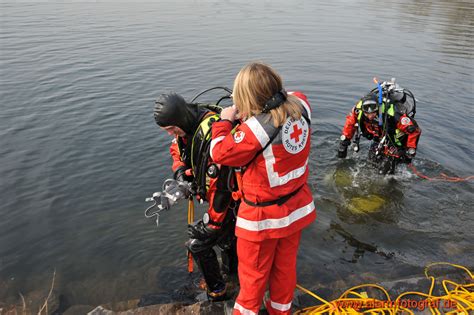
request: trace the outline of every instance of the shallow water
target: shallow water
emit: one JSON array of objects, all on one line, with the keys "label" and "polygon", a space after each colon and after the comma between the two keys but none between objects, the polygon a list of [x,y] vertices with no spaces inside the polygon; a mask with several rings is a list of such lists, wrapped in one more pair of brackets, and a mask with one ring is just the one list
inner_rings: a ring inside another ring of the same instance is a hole
[{"label": "shallow water", "polygon": [[[313,107],[313,149],[310,180],[318,210],[318,220],[304,232],[299,257],[299,279],[303,286],[316,289],[341,280],[348,286],[376,277],[381,281],[421,275],[423,266],[434,261],[448,261],[473,267],[473,183],[427,182],[402,167],[395,177],[381,178],[363,165],[368,142],[363,142],[361,152],[344,161],[336,160],[337,140],[347,112],[359,97],[374,87],[371,77],[396,78],[401,85],[410,89],[418,99],[417,120],[423,131],[415,164],[420,171],[434,177],[442,172],[458,176],[473,175],[472,129],[473,109],[474,6],[471,1],[361,0],[340,0],[321,5],[313,1],[238,1],[193,1],[128,4],[96,3],[1,3],[0,32],[0,161],[0,301],[7,304],[18,302],[18,292],[34,297],[49,287],[53,270],[57,270],[56,293],[66,296],[69,304],[96,304],[135,298],[150,292],[174,293],[187,281],[184,243],[186,239],[186,204],[162,215],[160,229],[143,217],[144,201],[171,173],[167,149],[170,139],[156,127],[152,117],[153,99],[163,92],[175,90],[189,99],[200,90],[217,85],[231,86],[237,71],[250,60],[262,60],[274,66],[283,76],[287,89],[306,92]],[[385,200],[380,209],[369,213],[354,213],[347,204],[351,197],[362,197],[373,190]],[[336,184],[335,175],[338,170],[355,176],[354,187]]]}]

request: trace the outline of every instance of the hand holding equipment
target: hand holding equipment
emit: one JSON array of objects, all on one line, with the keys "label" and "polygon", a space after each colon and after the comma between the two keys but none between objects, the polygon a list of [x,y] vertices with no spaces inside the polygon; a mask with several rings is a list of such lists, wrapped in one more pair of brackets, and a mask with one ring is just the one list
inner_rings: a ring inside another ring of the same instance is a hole
[{"label": "hand holding equipment", "polygon": [[[191,195],[192,191],[191,187],[191,183],[184,181],[180,181],[173,179],[168,179],[163,183],[162,192],[155,192],[150,198],[146,198],[145,202],[154,202],[154,204],[145,210],[145,217],[150,218],[156,215],[156,219],[157,227],[159,224],[159,213],[164,210],[168,210],[169,209],[180,200],[186,199]],[[151,209],[155,208],[155,206],[158,210],[150,213]],[[184,175],[184,169],[183,172]]]}]

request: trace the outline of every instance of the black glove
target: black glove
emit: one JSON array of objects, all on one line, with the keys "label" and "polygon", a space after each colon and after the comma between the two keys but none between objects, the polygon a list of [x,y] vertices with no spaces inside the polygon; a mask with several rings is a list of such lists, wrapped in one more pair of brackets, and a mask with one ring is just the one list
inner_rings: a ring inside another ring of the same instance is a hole
[{"label": "black glove", "polygon": [[416,153],[416,149],[414,148],[409,148],[405,151],[407,152],[405,153],[408,158],[413,159],[415,157]]},{"label": "black glove", "polygon": [[350,145],[351,141],[348,139],[343,139],[345,140],[341,140],[339,146],[337,156],[340,158],[345,158],[347,155],[348,146]]},{"label": "black glove", "polygon": [[189,238],[195,239],[202,240],[202,241],[211,239],[217,236],[218,229],[214,229],[210,228],[207,227],[202,220],[200,220],[196,222],[196,223],[188,225],[188,234]]},{"label": "black glove", "polygon": [[416,149],[414,148],[409,148],[405,150],[404,149],[404,154],[403,159],[404,163],[408,163],[407,164],[411,163],[413,158],[415,157],[416,153]]},{"label": "black glove", "polygon": [[185,172],[187,169],[187,167],[185,166],[179,166],[174,173],[173,178],[178,181],[181,182],[187,181],[190,182],[192,181],[192,178],[191,178],[185,174]]}]

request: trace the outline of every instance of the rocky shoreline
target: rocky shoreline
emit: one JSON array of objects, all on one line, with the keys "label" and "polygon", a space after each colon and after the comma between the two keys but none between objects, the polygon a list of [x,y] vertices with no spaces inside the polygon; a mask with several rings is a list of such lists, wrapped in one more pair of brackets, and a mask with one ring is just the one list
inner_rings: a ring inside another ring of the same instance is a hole
[{"label": "rocky shoreline", "polygon": [[[188,291],[186,296],[181,296],[181,300],[162,294],[150,294],[144,295],[137,299],[119,302],[103,304],[99,306],[87,305],[69,305],[61,295],[52,294],[48,300],[47,311],[40,314],[63,315],[148,315],[160,314],[195,315],[232,314],[233,306],[239,287],[230,283],[228,292],[230,299],[222,302],[210,302],[206,300],[204,291],[200,289]],[[360,278],[364,279],[363,283],[378,283],[387,290],[392,298],[402,293],[419,289],[423,292],[430,286],[431,281],[424,276],[408,277],[396,280],[381,282],[368,273]],[[336,299],[349,288],[347,283],[354,283],[355,281],[350,282],[341,280],[324,285],[320,284],[307,288],[319,296],[329,301]],[[21,315],[38,314],[38,307],[32,304],[28,296],[25,304],[8,306],[0,304],[0,315]],[[293,311],[310,306],[321,304],[312,297],[296,289],[292,307]],[[464,274],[454,273],[443,273],[443,276],[463,283],[467,281]],[[437,286],[433,293],[438,296],[444,294],[441,286]],[[374,291],[366,289],[369,296],[376,296]],[[175,290],[182,293],[183,288]],[[425,311],[417,314],[429,314]],[[259,314],[267,314],[264,310]]]}]

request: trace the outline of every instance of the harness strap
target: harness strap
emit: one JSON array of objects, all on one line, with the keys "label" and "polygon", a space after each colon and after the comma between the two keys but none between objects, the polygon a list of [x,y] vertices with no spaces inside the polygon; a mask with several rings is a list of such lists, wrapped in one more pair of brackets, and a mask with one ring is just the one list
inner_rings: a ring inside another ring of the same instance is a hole
[{"label": "harness strap", "polygon": [[258,207],[264,207],[273,205],[277,204],[279,206],[283,205],[286,202],[292,197],[294,196],[302,189],[303,185],[299,187],[294,191],[286,195],[274,200],[262,202],[254,202],[250,201],[243,196],[243,199],[245,203],[251,206]]}]

